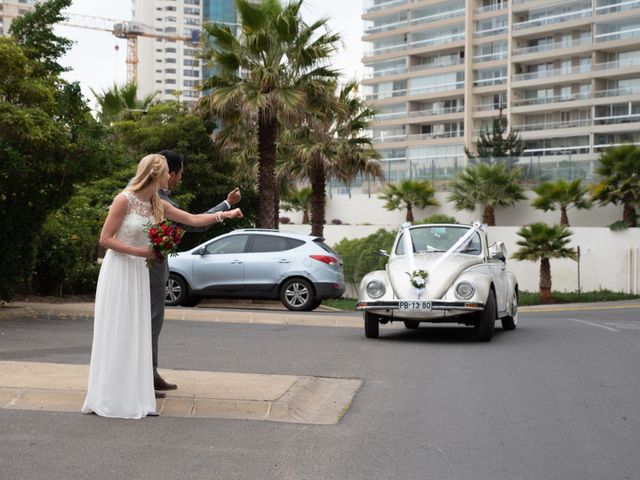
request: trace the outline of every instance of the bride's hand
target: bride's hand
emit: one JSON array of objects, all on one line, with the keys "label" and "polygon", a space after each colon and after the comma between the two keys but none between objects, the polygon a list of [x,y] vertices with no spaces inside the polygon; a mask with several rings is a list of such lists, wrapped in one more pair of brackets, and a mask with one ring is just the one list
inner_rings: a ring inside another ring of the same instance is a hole
[{"label": "bride's hand", "polygon": [[235,208],[222,213],[222,217],[226,220],[227,219],[232,219],[237,218],[239,219],[244,217],[240,208]]},{"label": "bride's hand", "polygon": [[151,258],[151,259],[155,258],[155,254],[154,250],[149,247],[141,247],[140,246],[138,255],[144,258]]}]

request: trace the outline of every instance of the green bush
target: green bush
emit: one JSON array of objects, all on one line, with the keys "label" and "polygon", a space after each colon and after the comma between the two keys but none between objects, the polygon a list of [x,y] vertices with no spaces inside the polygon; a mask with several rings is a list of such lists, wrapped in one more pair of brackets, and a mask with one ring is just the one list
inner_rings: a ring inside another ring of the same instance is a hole
[{"label": "green bush", "polygon": [[453,217],[448,216],[443,214],[434,214],[427,217],[421,221],[416,224],[458,224],[459,222]]},{"label": "green bush", "polygon": [[348,240],[346,238],[337,243],[333,248],[343,257],[345,280],[356,288],[359,284],[362,277],[370,271],[384,269],[387,262],[387,258],[379,255],[379,250],[383,249],[389,252],[392,247],[396,234],[380,228],[376,233],[363,238]]}]

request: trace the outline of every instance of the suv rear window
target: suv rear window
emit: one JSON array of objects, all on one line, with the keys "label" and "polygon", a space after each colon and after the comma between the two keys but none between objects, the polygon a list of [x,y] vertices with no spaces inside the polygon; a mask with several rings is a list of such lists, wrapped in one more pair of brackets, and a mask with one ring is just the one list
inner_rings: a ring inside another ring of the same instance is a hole
[{"label": "suv rear window", "polygon": [[304,242],[299,240],[285,237],[268,235],[252,235],[253,242],[249,251],[253,253],[272,252],[286,251],[300,246],[304,244]]},{"label": "suv rear window", "polygon": [[319,238],[314,240],[314,243],[319,246],[325,251],[334,255],[338,255],[338,253],[336,252],[329,246],[323,241],[324,240]]}]

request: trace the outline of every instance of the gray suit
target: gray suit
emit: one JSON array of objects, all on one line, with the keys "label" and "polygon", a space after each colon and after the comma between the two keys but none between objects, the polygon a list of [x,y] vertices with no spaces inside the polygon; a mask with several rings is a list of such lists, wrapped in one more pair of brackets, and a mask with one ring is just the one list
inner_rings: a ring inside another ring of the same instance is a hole
[{"label": "gray suit", "polygon": [[[155,260],[149,270],[150,278],[151,315],[153,360],[154,376],[157,372],[158,362],[158,342],[159,336],[164,320],[166,285],[169,275],[168,261],[163,260]],[[220,211],[226,211],[230,209],[230,205],[224,201],[209,210],[205,213],[212,213]],[[159,194],[160,198],[179,208],[179,207],[170,197],[168,191],[160,189]],[[178,224],[188,232],[200,232],[205,231],[211,226],[201,227],[196,227]]]}]

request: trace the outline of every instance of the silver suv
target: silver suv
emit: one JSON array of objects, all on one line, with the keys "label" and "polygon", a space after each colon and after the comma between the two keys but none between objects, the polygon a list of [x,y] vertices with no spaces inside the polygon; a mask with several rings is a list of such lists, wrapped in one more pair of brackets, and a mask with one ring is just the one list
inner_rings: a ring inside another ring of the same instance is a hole
[{"label": "silver suv", "polygon": [[166,305],[194,306],[204,297],[226,298],[279,299],[289,310],[306,311],[315,309],[324,299],[341,297],[345,289],[342,258],[325,243],[322,238],[264,229],[240,229],[208,241],[193,249],[168,258],[170,274],[166,289]]}]

